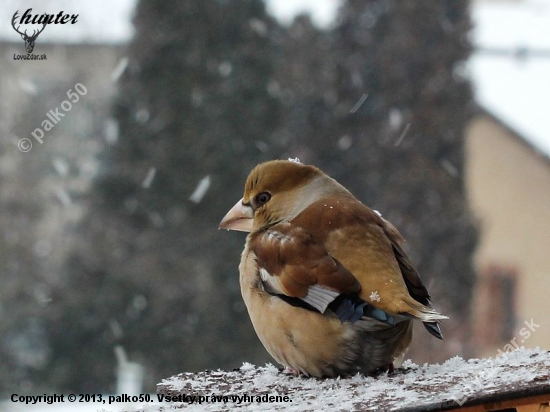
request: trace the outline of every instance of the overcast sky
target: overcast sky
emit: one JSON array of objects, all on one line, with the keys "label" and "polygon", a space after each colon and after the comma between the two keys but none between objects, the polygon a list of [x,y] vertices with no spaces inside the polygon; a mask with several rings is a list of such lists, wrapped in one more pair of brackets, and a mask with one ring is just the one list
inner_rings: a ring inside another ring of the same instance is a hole
[{"label": "overcast sky", "polygon": [[[78,0],[2,0],[2,6],[0,10],[0,21],[5,23],[0,25],[0,39],[5,40],[18,41],[18,36],[10,25],[13,14],[18,10],[20,16],[30,7],[33,14],[41,14],[45,12],[49,14],[56,14],[62,11],[69,14],[80,14],[76,25],[51,25],[40,35],[40,39],[49,42],[113,42],[117,43],[127,41],[131,38],[133,31],[131,19],[137,0]],[[309,11],[315,23],[321,26],[328,26],[333,19],[341,0],[267,0],[267,9],[285,23],[289,23],[295,15],[301,12]],[[32,31],[32,26],[27,27]]]}]

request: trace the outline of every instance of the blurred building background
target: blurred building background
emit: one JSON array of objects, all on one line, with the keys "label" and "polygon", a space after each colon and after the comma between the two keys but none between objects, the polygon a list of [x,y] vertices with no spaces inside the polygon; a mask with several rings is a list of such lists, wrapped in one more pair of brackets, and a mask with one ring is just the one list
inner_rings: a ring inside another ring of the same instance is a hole
[{"label": "blurred building background", "polygon": [[[360,200],[381,212],[400,229],[438,308],[452,317],[442,325],[446,340],[438,343],[418,327],[410,357],[417,362],[437,362],[452,356],[493,356],[515,337],[517,345],[550,347],[550,321],[548,314],[550,223],[550,121],[546,115],[550,90],[550,5],[538,0],[497,1],[448,1],[404,2],[384,0],[310,2],[314,20],[281,3],[252,0],[229,2],[217,0],[179,2],[152,0],[121,2],[111,12],[108,4],[12,1],[2,11],[0,34],[0,183],[0,387],[5,393],[82,392],[115,392],[117,361],[114,348],[123,348],[129,360],[144,366],[146,391],[162,378],[186,370],[239,367],[242,362],[271,362],[252,329],[239,293],[237,267],[244,236],[217,231],[217,222],[241,194],[245,176],[256,163],[273,158],[299,157],[303,162],[316,164],[353,191]],[[9,25],[13,12],[31,7],[35,11],[80,13],[75,26],[48,26],[36,41],[34,54],[47,53],[47,61],[18,61],[12,55],[25,53],[23,42]],[[79,83],[88,91],[39,143],[30,135]],[[526,336],[518,334],[528,321],[540,326]],[[33,144],[27,153],[17,148],[23,137]]]},{"label": "blurred building background", "polygon": [[[546,296],[550,287],[549,267],[550,257],[544,251],[550,247],[550,120],[547,114],[549,105],[547,97],[550,90],[550,11],[548,2],[520,0],[507,2],[494,0],[475,2],[472,13],[475,30],[476,51],[469,62],[480,110],[470,123],[466,135],[466,181],[470,205],[477,219],[480,236],[474,260],[478,277],[475,295],[474,343],[479,355],[491,355],[497,348],[501,350],[515,338],[513,345],[548,348],[550,344],[550,320],[544,315],[549,309]],[[532,322],[541,326],[533,331],[524,322]],[[523,328],[527,328],[523,335],[518,332]]]}]

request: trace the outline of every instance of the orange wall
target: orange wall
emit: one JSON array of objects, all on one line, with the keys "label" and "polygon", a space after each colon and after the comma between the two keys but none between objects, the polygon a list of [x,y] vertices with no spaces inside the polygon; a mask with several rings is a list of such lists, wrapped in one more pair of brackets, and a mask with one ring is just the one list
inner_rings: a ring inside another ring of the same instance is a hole
[{"label": "orange wall", "polygon": [[[550,159],[537,154],[532,148],[488,116],[480,116],[471,122],[467,133],[466,150],[466,184],[471,207],[478,220],[480,231],[479,245],[475,258],[476,267],[481,275],[492,265],[517,269],[516,324],[515,336],[519,344],[522,339],[519,333],[525,322],[532,319],[538,326],[522,344],[527,347],[542,347],[550,350]],[[488,302],[480,302],[480,293],[474,313],[481,315]],[[494,348],[480,348],[478,354],[483,355],[489,354],[502,346]]]}]

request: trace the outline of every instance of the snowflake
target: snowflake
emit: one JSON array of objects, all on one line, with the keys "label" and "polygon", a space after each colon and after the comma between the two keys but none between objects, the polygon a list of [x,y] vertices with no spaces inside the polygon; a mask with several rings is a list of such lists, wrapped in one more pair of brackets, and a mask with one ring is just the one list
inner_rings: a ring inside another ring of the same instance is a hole
[{"label": "snowflake", "polygon": [[300,159],[298,157],[292,158],[291,159],[289,156],[288,161],[296,163],[301,163]]},{"label": "snowflake", "polygon": [[377,291],[374,291],[370,294],[369,299],[372,301],[380,302],[381,299]]}]

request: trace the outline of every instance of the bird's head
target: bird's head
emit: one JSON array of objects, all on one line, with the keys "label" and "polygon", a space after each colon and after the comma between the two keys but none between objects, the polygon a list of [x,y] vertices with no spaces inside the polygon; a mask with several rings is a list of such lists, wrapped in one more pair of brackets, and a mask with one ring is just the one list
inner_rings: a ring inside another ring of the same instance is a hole
[{"label": "bird's head", "polygon": [[306,165],[294,161],[278,160],[261,163],[253,169],[246,180],[243,198],[239,200],[220,222],[219,228],[224,229],[251,232],[268,227],[283,221],[290,221],[311,204],[326,195],[341,191],[347,191],[335,181],[314,166]]}]

